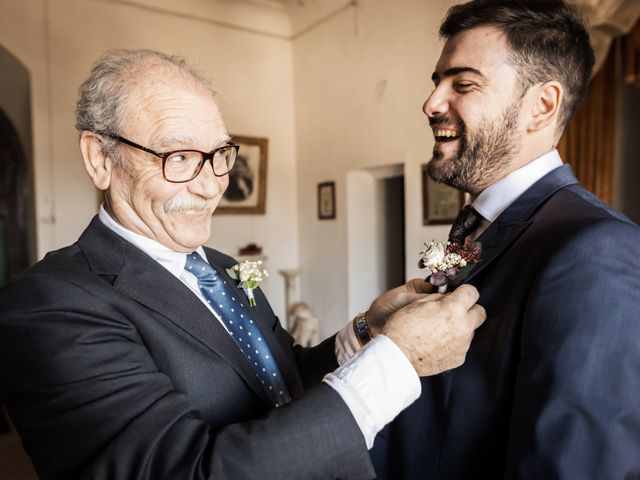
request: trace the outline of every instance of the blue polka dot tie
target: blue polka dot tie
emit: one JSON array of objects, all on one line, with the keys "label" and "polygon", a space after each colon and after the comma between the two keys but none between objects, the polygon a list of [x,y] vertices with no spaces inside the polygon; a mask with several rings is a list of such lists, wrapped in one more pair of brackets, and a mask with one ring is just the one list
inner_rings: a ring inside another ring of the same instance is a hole
[{"label": "blue polka dot tie", "polygon": [[254,371],[256,376],[263,386],[272,403],[277,407],[291,400],[282,375],[274,359],[270,349],[255,323],[249,310],[243,304],[220,274],[196,252],[188,254],[185,269],[197,278],[199,288],[203,296],[221,318],[234,341]]}]

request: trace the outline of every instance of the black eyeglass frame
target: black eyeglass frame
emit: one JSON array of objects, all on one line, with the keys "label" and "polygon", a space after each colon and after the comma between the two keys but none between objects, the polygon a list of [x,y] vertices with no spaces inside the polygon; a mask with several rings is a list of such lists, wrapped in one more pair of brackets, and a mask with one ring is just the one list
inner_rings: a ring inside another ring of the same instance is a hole
[{"label": "black eyeglass frame", "polygon": [[[230,142],[209,152],[205,152],[193,149],[181,149],[160,153],[136,143],[121,136],[112,134],[98,133],[100,135],[108,137],[137,149],[156,156],[162,160],[162,174],[164,179],[171,183],[186,183],[197,177],[201,171],[204,164],[207,160],[211,161],[212,170],[215,176],[222,177],[230,173],[231,168],[221,175],[217,173],[213,164],[213,156],[219,151],[228,148],[234,148],[236,159],[240,146]],[[179,152],[196,152],[202,154],[202,159],[198,167],[190,179],[177,181],[168,179],[165,174],[165,164],[168,157]]]}]

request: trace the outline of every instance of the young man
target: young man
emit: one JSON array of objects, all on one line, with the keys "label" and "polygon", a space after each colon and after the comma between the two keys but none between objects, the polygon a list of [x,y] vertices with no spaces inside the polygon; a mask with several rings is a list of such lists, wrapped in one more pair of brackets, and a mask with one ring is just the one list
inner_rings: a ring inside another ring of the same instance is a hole
[{"label": "young man", "polygon": [[569,166],[563,165],[555,148],[589,83],[594,58],[585,28],[573,9],[561,0],[477,0],[451,8],[439,30],[446,42],[433,74],[435,88],[423,106],[436,138],[429,170],[432,178],[470,193],[472,200],[468,217],[457,223],[471,227],[465,232],[453,231],[451,238],[480,241],[483,258],[466,280],[480,290],[480,302],[488,311],[488,319],[477,333],[464,366],[445,375],[422,379],[422,396],[377,437],[372,454],[379,479],[571,479],[638,478],[640,474],[640,318],[640,228],[580,187]]}]

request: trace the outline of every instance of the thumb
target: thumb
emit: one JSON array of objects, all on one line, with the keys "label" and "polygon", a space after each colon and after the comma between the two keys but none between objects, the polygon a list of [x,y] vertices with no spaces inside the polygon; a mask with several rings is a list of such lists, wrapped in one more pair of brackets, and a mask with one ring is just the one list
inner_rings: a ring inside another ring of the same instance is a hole
[{"label": "thumb", "polygon": [[474,330],[476,329],[484,323],[486,319],[486,311],[481,305],[475,304],[469,309],[468,313],[472,318],[475,324]]}]

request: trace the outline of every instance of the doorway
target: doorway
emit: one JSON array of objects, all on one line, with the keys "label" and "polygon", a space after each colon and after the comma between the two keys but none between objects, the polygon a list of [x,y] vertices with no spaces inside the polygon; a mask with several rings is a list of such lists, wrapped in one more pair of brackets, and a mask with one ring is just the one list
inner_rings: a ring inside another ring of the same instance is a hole
[{"label": "doorway", "polygon": [[[28,218],[28,192],[30,191],[27,172],[27,162],[16,131],[6,114],[0,108],[0,288],[29,265]],[[11,478],[17,480],[33,480],[37,478],[29,459],[23,451],[19,437],[13,432],[3,407],[0,403],[0,478]]]},{"label": "doorway", "polygon": [[0,45],[0,130],[0,286],[4,285],[30,264],[35,258],[35,216],[32,175],[32,133],[31,110],[31,82],[29,70],[15,55]]},{"label": "doorway", "polygon": [[384,242],[381,246],[386,264],[383,279],[385,283],[383,290],[388,290],[404,283],[406,278],[405,259],[405,215],[404,192],[404,175],[377,180],[382,183],[380,187],[382,199],[381,213],[383,217]]},{"label": "doorway", "polygon": [[29,190],[27,176],[26,159],[15,128],[5,113],[0,108],[0,286],[4,285],[29,265],[28,235],[27,228],[28,219],[27,210],[27,194]]},{"label": "doorway", "polygon": [[383,292],[405,282],[405,253],[406,249],[405,230],[404,166],[399,164],[352,171],[347,174],[347,219],[348,251],[348,295],[349,315],[354,315],[367,309],[373,299]]},{"label": "doorway", "polygon": [[[0,287],[11,280],[35,259],[35,217],[34,213],[31,162],[32,158],[30,74],[26,67],[8,51],[0,45],[0,138]],[[29,480],[37,478],[30,461],[22,449],[19,437],[13,430],[4,413],[4,407],[0,404],[0,478],[9,478],[17,480]]]}]

